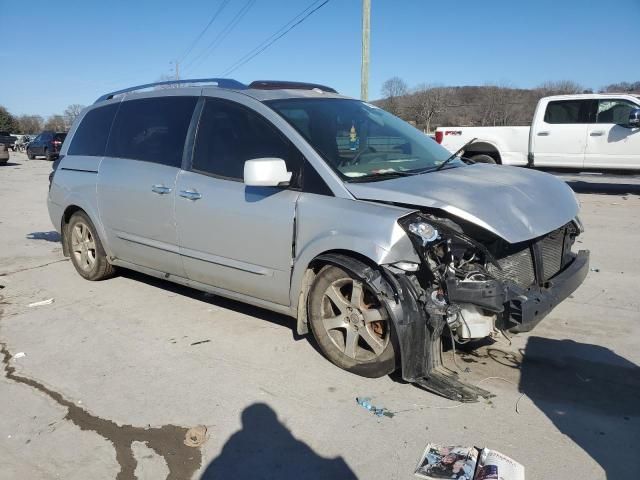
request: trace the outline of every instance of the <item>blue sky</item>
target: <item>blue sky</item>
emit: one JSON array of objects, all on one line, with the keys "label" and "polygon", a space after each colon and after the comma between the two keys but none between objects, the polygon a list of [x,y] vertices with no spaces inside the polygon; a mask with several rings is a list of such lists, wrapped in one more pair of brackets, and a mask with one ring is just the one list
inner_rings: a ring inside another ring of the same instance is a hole
[{"label": "blue sky", "polygon": [[[547,80],[573,80],[593,89],[616,81],[640,81],[639,42],[640,0],[610,0],[606,3],[574,0],[482,1],[372,0],[370,97],[377,98],[383,81],[392,76],[400,76],[411,86],[424,82],[449,85],[505,84],[518,87],[533,87]],[[15,1],[0,0],[3,40],[0,55],[0,103],[16,114],[60,114],[69,103],[90,104],[104,92],[155,80],[172,70],[171,60],[179,59],[225,0],[189,1],[138,0],[101,2],[84,0],[30,1],[27,8]],[[328,84],[348,95],[360,96],[361,0],[332,0],[260,55],[233,73],[233,77],[245,82],[257,79],[280,79],[310,81]],[[212,51],[205,50],[249,0],[229,0],[219,16],[181,64],[181,75],[192,78],[218,75],[311,4],[311,0],[254,0],[246,15]]]}]

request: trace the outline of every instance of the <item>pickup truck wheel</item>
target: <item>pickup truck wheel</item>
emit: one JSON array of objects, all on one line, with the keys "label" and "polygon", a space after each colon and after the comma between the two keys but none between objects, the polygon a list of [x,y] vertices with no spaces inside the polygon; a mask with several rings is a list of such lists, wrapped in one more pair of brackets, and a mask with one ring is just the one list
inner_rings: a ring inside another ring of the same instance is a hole
[{"label": "pickup truck wheel", "polygon": [[309,291],[308,312],[312,331],[324,355],[333,363],[343,369],[362,376],[375,378],[390,374],[396,369],[396,357],[391,336],[391,321],[387,311],[373,290],[364,283],[343,269],[333,266],[326,266],[318,273]]},{"label": "pickup truck wheel", "polygon": [[480,154],[469,158],[476,163],[497,164],[496,160],[492,157],[488,155],[484,154]]},{"label": "pickup truck wheel", "polygon": [[72,216],[68,224],[65,239],[67,243],[67,248],[74,266],[78,273],[84,278],[88,280],[95,281],[105,279],[113,275],[114,268],[108,261],[104,250],[95,228],[92,222],[84,212],[79,211]]}]

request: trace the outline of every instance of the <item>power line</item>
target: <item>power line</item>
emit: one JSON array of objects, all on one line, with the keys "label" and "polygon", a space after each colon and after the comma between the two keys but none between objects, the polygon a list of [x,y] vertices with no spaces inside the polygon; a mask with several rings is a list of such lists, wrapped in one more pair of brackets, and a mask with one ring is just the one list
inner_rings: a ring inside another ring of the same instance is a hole
[{"label": "power line", "polygon": [[180,57],[179,62],[183,62],[193,49],[198,42],[203,36],[224,9],[230,0],[223,0],[220,5],[204,28]]},{"label": "power line", "polygon": [[314,0],[314,1],[289,21],[278,30],[270,36],[264,40],[253,49],[247,53],[231,65],[226,71],[230,70],[256,52],[275,37],[281,33],[293,23],[296,21],[311,9],[318,3],[323,0]]},{"label": "power line", "polygon": [[184,70],[198,66],[212,53],[229,34],[242,19],[251,8],[255,4],[256,0],[248,0],[244,5],[225,27],[203,51],[190,62]]},{"label": "power line", "polygon": [[[297,26],[306,20],[310,16],[331,1],[329,0],[325,0],[325,1],[310,11],[299,20],[278,35],[261,48],[257,46],[258,50],[254,49],[252,54],[250,53],[237,62],[220,75],[223,77],[229,75],[263,52]],[[299,13],[294,19],[300,16]],[[287,25],[291,23],[290,20]]]}]

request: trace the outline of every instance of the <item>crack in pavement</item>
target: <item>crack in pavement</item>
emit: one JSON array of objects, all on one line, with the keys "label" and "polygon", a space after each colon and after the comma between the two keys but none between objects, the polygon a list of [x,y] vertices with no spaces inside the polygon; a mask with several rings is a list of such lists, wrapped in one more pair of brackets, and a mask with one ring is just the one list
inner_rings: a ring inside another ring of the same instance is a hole
[{"label": "crack in pavement", "polygon": [[[15,373],[15,367],[10,366],[10,361],[13,356],[4,342],[0,342],[0,352],[2,356],[3,371],[6,378],[20,384],[26,385],[44,394],[61,406],[69,409],[64,419],[70,421],[82,430],[93,431],[113,444],[116,454],[116,459],[120,467],[116,480],[135,480],[135,470],[137,462],[133,454],[132,447],[133,442],[143,442],[156,453],[164,458],[169,470],[168,480],[182,480],[191,478],[200,467],[202,463],[202,454],[199,448],[188,447],[183,443],[189,429],[181,426],[171,425],[149,428],[135,427],[131,425],[118,425],[114,421],[101,418],[90,413],[67,399],[61,394],[30,378]],[[3,311],[0,310],[0,319]]]},{"label": "crack in pavement", "polygon": [[30,267],[27,267],[13,271],[5,272],[0,273],[0,277],[11,275],[13,274],[40,268],[57,263],[69,261],[69,258],[62,258],[64,259],[60,259],[39,265],[34,266]]}]

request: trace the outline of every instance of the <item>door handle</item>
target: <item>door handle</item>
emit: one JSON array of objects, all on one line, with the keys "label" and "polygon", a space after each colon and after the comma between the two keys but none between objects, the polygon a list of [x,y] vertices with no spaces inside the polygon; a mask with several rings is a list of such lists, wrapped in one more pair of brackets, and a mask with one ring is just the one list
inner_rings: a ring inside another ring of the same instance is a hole
[{"label": "door handle", "polygon": [[546,131],[541,131],[536,134],[539,136],[549,136],[550,132]]},{"label": "door handle", "polygon": [[591,133],[590,131],[590,136],[602,136],[604,133],[604,131],[592,131]]},{"label": "door handle", "polygon": [[201,194],[194,190],[183,190],[179,192],[179,195],[184,198],[186,198],[190,200],[197,200],[203,197],[202,196]]},{"label": "door handle", "polygon": [[164,185],[158,184],[156,184],[151,187],[152,192],[163,195],[169,193],[173,190],[171,188]]}]

